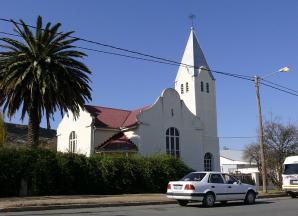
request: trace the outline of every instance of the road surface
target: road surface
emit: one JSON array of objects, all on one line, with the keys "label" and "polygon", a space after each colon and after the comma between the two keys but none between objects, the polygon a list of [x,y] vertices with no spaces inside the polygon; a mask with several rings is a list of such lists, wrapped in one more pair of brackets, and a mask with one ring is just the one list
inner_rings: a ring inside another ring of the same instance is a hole
[{"label": "road surface", "polygon": [[283,198],[267,199],[258,200],[256,204],[252,205],[245,205],[241,202],[230,202],[225,205],[217,204],[212,208],[205,208],[199,203],[192,203],[185,207],[181,207],[175,204],[161,205],[156,205],[121,207],[109,207],[93,208],[71,209],[50,210],[38,211],[16,212],[4,213],[0,213],[0,216],[4,215],[11,216],[51,216],[55,215],[72,216],[85,216],[89,215],[93,216],[97,215],[104,216],[176,216],[213,216],[217,215],[236,216],[253,216],[257,215],[266,216],[293,216],[298,215],[298,199],[294,199],[286,197]]}]

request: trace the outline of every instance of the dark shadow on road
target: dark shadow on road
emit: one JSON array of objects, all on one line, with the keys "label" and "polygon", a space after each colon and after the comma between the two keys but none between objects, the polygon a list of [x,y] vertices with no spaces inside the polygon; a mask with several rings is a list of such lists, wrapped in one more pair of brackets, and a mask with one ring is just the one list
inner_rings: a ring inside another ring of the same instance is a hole
[{"label": "dark shadow on road", "polygon": [[[225,207],[242,206],[251,206],[263,204],[270,204],[275,202],[269,201],[256,201],[256,203],[252,205],[246,205],[242,202],[238,201],[239,202],[233,201],[230,202],[226,203],[227,204],[215,203],[215,205],[211,208],[215,208],[219,207],[223,208]],[[203,206],[202,203],[190,203],[185,207],[192,207],[207,208]]]}]

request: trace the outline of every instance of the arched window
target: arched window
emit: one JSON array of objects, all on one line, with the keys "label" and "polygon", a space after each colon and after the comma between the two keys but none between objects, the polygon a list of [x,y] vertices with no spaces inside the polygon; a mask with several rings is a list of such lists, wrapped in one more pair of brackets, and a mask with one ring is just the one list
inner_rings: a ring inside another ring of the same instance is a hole
[{"label": "arched window", "polygon": [[185,93],[184,92],[184,87],[182,83],[181,85],[181,94]]},{"label": "arched window", "polygon": [[69,151],[73,153],[76,151],[77,143],[77,133],[76,135],[75,131],[72,131],[69,136]]},{"label": "arched window", "polygon": [[201,92],[205,91],[204,90],[204,84],[202,80],[201,82]]},{"label": "arched window", "polygon": [[212,171],[213,164],[212,160],[213,162],[212,154],[210,153],[206,153],[204,157],[204,170],[207,171]]},{"label": "arched window", "polygon": [[177,128],[171,127],[167,129],[166,134],[166,153],[178,158],[180,157],[180,147],[179,132]]},{"label": "arched window", "polygon": [[190,91],[189,90],[189,85],[187,81],[186,83],[186,92]]},{"label": "arched window", "polygon": [[209,93],[209,83],[206,83],[206,92]]}]

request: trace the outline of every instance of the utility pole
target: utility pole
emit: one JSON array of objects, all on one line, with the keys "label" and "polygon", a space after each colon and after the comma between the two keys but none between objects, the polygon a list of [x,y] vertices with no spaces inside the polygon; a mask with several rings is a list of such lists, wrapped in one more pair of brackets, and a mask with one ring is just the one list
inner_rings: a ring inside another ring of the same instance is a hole
[{"label": "utility pole", "polygon": [[262,115],[260,97],[259,88],[260,82],[260,78],[259,76],[255,76],[254,79],[255,80],[256,94],[257,99],[258,111],[259,130],[259,135],[260,153],[261,158],[262,176],[262,187],[263,193],[267,193],[267,174],[265,157],[264,142],[263,128]]}]

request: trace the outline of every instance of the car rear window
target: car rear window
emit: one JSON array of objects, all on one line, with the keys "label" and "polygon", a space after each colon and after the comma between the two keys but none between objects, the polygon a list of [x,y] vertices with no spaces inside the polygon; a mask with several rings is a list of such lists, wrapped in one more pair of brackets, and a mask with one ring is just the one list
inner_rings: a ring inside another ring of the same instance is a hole
[{"label": "car rear window", "polygon": [[183,181],[200,181],[205,177],[206,173],[189,173],[189,174],[185,176],[180,180]]}]

